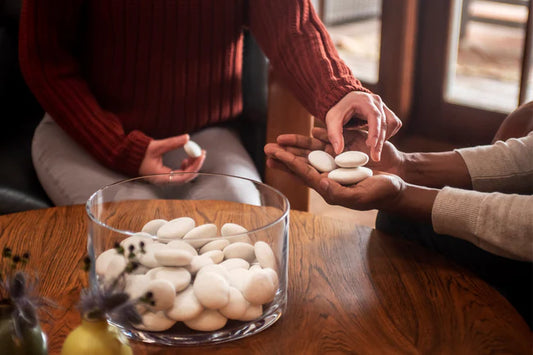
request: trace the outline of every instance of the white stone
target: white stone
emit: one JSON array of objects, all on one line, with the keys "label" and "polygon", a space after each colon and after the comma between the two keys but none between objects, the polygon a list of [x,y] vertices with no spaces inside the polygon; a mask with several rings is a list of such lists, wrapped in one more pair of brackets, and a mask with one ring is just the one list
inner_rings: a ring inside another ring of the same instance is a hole
[{"label": "white stone", "polygon": [[222,276],[224,279],[229,280],[229,271],[225,268],[219,264],[211,264],[203,267],[199,270],[197,274],[199,274],[205,272],[213,272],[218,274]]},{"label": "white stone", "polygon": [[167,245],[168,248],[179,249],[184,250],[190,252],[193,256],[198,255],[198,254],[197,250],[188,243],[182,240],[174,240],[170,242]]},{"label": "white stone", "polygon": [[175,298],[174,303],[172,308],[166,312],[167,317],[174,320],[179,321],[186,321],[194,318],[200,315],[204,309],[204,308],[200,303],[194,293],[193,287],[189,286],[188,288],[181,292],[177,294]]},{"label": "white stone", "polygon": [[164,331],[169,329],[177,322],[173,320],[166,317],[165,313],[161,311],[156,312],[147,312],[142,315],[142,324],[135,325],[136,328],[141,330],[156,331]]},{"label": "white stone", "polygon": [[162,266],[157,260],[154,255],[155,252],[159,250],[166,250],[167,248],[166,244],[156,242],[145,245],[145,253],[137,253],[137,260],[143,265],[149,268],[152,268]]},{"label": "white stone", "polygon": [[363,166],[368,163],[369,159],[368,155],[363,152],[357,151],[347,151],[340,154],[335,157],[335,162],[339,167],[344,168],[353,168]]},{"label": "white stone", "polygon": [[276,269],[276,259],[274,254],[271,248],[267,242],[259,241],[254,244],[254,251],[256,256],[259,263],[262,268],[267,268]]},{"label": "white stone", "polygon": [[257,305],[249,304],[244,314],[239,320],[244,321],[251,321],[260,317],[263,313],[263,308],[261,304]]},{"label": "white stone", "polygon": [[120,244],[125,250],[125,255],[129,254],[130,246],[134,246],[134,251],[138,256],[141,248],[141,242],[143,243],[145,248],[150,244],[155,242],[151,235],[147,233],[143,232],[139,232],[134,234],[131,236],[121,241]]},{"label": "white stone", "polygon": [[159,267],[150,270],[146,275],[149,279],[155,280],[158,279],[166,280],[172,283],[174,287],[176,292],[180,292],[189,286],[191,281],[191,275],[189,271],[182,267]]},{"label": "white stone", "polygon": [[108,263],[106,269],[104,273],[104,278],[105,282],[114,280],[115,279],[124,271],[127,264],[127,263],[126,259],[122,256],[117,254],[117,255],[111,258]]},{"label": "white stone", "polygon": [[251,243],[250,237],[246,233],[249,231],[241,225],[234,223],[225,223],[221,228],[221,236],[225,237],[230,243],[239,242]]},{"label": "white stone", "polygon": [[204,245],[200,250],[200,254],[204,254],[206,252],[214,250],[223,250],[226,246],[230,244],[230,241],[226,239],[222,238],[218,238],[218,239],[212,241]]},{"label": "white stone", "polygon": [[98,275],[103,276],[105,273],[110,262],[113,258],[118,257],[124,259],[123,255],[118,254],[115,249],[108,249],[103,252],[99,255],[97,257],[95,263],[95,270]]},{"label": "white stone", "polygon": [[249,272],[250,271],[242,268],[237,268],[229,270],[228,274],[228,279],[229,285],[236,288],[241,291],[243,290],[246,281],[248,277]]},{"label": "white stone", "polygon": [[178,249],[166,248],[168,249],[163,249],[154,251],[154,257],[161,265],[166,266],[184,266],[189,265],[191,261],[194,256],[189,251]]},{"label": "white stone", "polygon": [[260,264],[256,263],[257,264],[252,264],[249,269],[249,271],[260,270],[262,270],[263,269]]},{"label": "white stone", "polygon": [[200,146],[195,142],[191,140],[189,140],[183,147],[185,151],[188,156],[193,158],[197,158],[201,156],[202,150]]},{"label": "white stone", "polygon": [[193,218],[187,217],[181,217],[169,221],[160,227],[157,231],[157,237],[164,240],[173,239],[178,239],[182,238],[190,231],[195,227],[195,222]]},{"label": "white stone", "polygon": [[163,225],[167,223],[167,220],[163,219],[155,219],[146,223],[143,227],[141,231],[149,234],[155,236],[157,232],[158,229]]},{"label": "white stone", "polygon": [[359,167],[355,168],[339,168],[332,171],[328,174],[328,178],[329,178],[343,185],[349,185],[357,183],[373,175],[372,170],[365,167]]},{"label": "white stone", "polygon": [[330,154],[324,151],[316,150],[309,153],[308,156],[309,163],[317,170],[320,172],[328,172],[336,168],[335,160]]},{"label": "white stone", "polygon": [[218,227],[214,224],[209,223],[201,225],[194,228],[187,233],[183,236],[183,240],[186,241],[196,248],[200,248],[213,240],[209,238],[212,238],[216,237],[218,232]]},{"label": "white stone", "polygon": [[200,255],[202,255],[210,257],[215,264],[218,264],[224,260],[224,252],[220,250],[210,250]]},{"label": "white stone", "polygon": [[231,270],[236,268],[249,269],[250,265],[246,260],[239,258],[229,258],[231,259],[227,259],[219,264],[228,270]]},{"label": "white stone", "polygon": [[156,279],[149,282],[146,288],[145,294],[151,291],[153,303],[149,305],[151,309],[156,310],[168,310],[173,306],[176,290],[174,286],[170,281],[161,279]]},{"label": "white stone", "polygon": [[231,244],[224,248],[223,252],[226,259],[235,258],[241,258],[251,263],[255,258],[255,250],[253,245],[243,242],[236,242]]},{"label": "white stone", "polygon": [[212,260],[209,256],[201,255],[197,255],[199,256],[194,256],[191,262],[188,266],[186,266],[187,270],[193,275],[194,275],[203,267],[207,265],[214,264]]},{"label": "white stone", "polygon": [[272,283],[273,288],[277,291],[279,284],[279,278],[277,272],[273,269],[269,268],[265,268],[264,271],[265,272],[270,276]]},{"label": "white stone", "polygon": [[238,320],[243,317],[247,309],[249,304],[244,297],[241,292],[241,291],[233,287],[230,287],[230,292],[229,301],[227,305],[219,309],[219,312],[224,316],[230,319]]},{"label": "white stone", "polygon": [[127,275],[126,280],[124,291],[130,296],[130,299],[136,299],[143,296],[146,292],[146,288],[149,283],[150,279],[147,275]]},{"label": "white stone", "polygon": [[143,265],[139,264],[138,264],[136,268],[130,272],[128,273],[131,275],[136,275],[145,274],[151,269]]},{"label": "white stone", "polygon": [[214,310],[206,309],[200,315],[195,318],[185,321],[184,324],[191,329],[201,331],[212,331],[220,329],[224,327],[227,321],[227,318],[220,314],[218,311]]},{"label": "white stone", "polygon": [[272,277],[269,273],[262,270],[255,270],[253,271],[249,271],[248,277],[245,281],[242,289],[242,293],[246,300],[252,304],[263,304],[273,301],[276,291],[274,287]]},{"label": "white stone", "polygon": [[205,307],[209,309],[218,309],[225,306],[229,301],[229,282],[216,272],[204,272],[202,273],[198,273],[194,281],[193,286],[194,292],[200,303]]}]

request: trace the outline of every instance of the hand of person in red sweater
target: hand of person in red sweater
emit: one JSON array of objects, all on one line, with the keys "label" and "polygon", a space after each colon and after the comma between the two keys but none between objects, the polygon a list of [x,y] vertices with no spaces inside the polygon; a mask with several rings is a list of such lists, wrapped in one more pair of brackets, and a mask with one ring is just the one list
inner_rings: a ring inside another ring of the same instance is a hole
[{"label": "hand of person in red sweater", "polygon": [[[385,104],[378,95],[368,93],[360,91],[352,91],[346,95],[335,105],[327,112],[325,120],[328,133],[328,137],[333,147],[336,154],[342,153],[344,146],[343,129],[358,129],[368,125],[368,136],[366,143],[370,150],[370,155],[373,161],[380,161],[384,142],[398,132],[402,125],[402,123],[399,119]],[[355,117],[364,124],[354,127],[344,127]]]},{"label": "hand of person in red sweater", "polygon": [[[144,175],[161,174],[173,172],[198,172],[205,161],[206,153],[204,150],[199,158],[190,158],[184,159],[179,170],[174,170],[163,164],[163,155],[168,152],[183,147],[189,140],[189,135],[187,134],[159,140],[152,140],[148,145],[145,156],[139,168],[139,174]],[[195,178],[194,174],[190,174],[180,175],[178,174],[172,177],[172,182],[185,182]]]}]

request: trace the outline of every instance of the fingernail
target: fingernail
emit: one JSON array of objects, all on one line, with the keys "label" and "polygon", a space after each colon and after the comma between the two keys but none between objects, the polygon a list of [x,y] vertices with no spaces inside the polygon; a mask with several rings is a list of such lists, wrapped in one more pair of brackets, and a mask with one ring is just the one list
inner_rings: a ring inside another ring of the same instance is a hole
[{"label": "fingernail", "polygon": [[331,144],[335,153],[336,151],[337,153],[339,144],[337,141],[332,141]]}]

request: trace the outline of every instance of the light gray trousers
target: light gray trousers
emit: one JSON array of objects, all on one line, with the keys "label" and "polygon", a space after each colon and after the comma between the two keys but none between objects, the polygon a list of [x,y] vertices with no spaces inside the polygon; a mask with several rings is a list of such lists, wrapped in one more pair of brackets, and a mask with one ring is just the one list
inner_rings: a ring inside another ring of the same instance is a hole
[{"label": "light gray trousers", "polygon": [[[45,191],[55,205],[84,204],[91,195],[103,186],[128,178],[127,176],[112,170],[102,165],[63,131],[47,113],[36,129],[32,144],[32,159],[39,179]],[[206,152],[206,159],[200,172],[217,173],[240,176],[259,181],[261,177],[235,131],[225,127],[210,127],[191,135],[191,139],[198,143]],[[252,183],[238,183],[234,186],[215,186],[211,183],[202,183],[199,178],[200,183],[191,184],[192,191],[188,194],[190,198],[206,198],[215,194],[220,199],[239,200],[238,196],[242,197],[243,202],[257,204],[257,192]],[[165,164],[174,169],[179,169],[182,161],[187,157],[182,148],[168,153],[164,157]],[[148,188],[146,194],[151,194]]]}]

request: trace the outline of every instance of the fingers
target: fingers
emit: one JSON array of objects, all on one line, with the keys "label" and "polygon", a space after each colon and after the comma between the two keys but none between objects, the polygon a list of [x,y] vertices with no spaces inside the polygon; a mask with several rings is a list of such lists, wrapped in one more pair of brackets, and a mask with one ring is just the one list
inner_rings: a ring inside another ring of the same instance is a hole
[{"label": "fingers", "polygon": [[332,146],[335,154],[340,154],[344,149],[344,138],[342,134],[343,128],[343,124],[342,120],[335,119],[337,120],[327,120],[326,123],[328,135],[328,139]]},{"label": "fingers", "polygon": [[178,149],[184,146],[188,142],[190,138],[188,134],[184,134],[182,135],[176,136],[164,139],[156,140],[153,141],[153,149],[151,153],[155,155],[162,155],[172,150]]},{"label": "fingers", "polygon": [[312,136],[317,139],[321,141],[322,143],[327,144],[329,143],[329,140],[327,130],[321,127],[313,127],[312,130]]},{"label": "fingers", "polygon": [[324,141],[321,141],[309,136],[305,136],[297,134],[284,134],[277,137],[276,141],[279,145],[286,146],[292,146],[306,149],[311,150],[323,150],[325,145]]},{"label": "fingers", "polygon": [[324,177],[319,181],[319,185],[317,191],[324,199],[328,204],[333,204],[346,206],[346,202],[344,197],[351,189],[347,188],[332,180]]},{"label": "fingers", "polygon": [[181,170],[187,172],[198,172],[201,168],[206,158],[206,151],[204,150],[203,149],[201,155],[197,158],[188,158],[184,160],[183,161],[181,165]]},{"label": "fingers", "polygon": [[366,116],[368,123],[368,135],[366,143],[370,150],[370,155],[373,161],[380,161],[380,155],[383,142],[380,146],[380,141],[383,134],[382,130],[385,119],[385,115],[383,111],[381,100],[378,95],[372,95],[372,103],[366,107],[362,114]]}]

